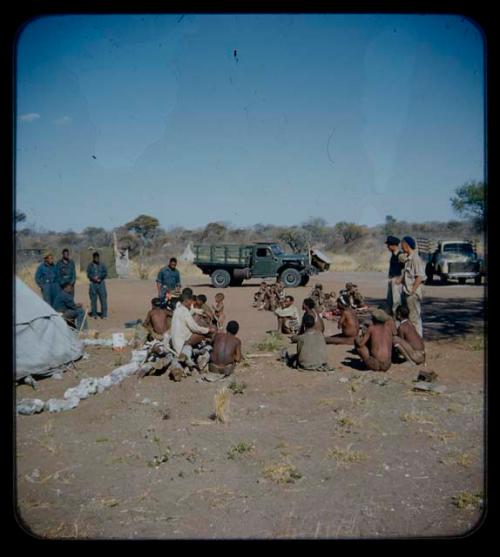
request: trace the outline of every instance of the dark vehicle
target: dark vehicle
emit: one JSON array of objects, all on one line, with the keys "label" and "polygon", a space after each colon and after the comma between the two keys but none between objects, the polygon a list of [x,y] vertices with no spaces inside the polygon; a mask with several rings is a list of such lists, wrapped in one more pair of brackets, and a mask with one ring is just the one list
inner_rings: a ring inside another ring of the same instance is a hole
[{"label": "dark vehicle", "polygon": [[284,253],[277,243],[266,243],[262,242],[254,244],[229,244],[207,245],[195,245],[193,249],[195,256],[193,263],[205,274],[210,276],[213,286],[217,288],[224,288],[228,286],[241,286],[243,280],[253,278],[272,278],[280,279],[286,287],[304,286],[308,283],[310,276],[329,269],[331,261],[318,250],[310,250],[310,254]]}]

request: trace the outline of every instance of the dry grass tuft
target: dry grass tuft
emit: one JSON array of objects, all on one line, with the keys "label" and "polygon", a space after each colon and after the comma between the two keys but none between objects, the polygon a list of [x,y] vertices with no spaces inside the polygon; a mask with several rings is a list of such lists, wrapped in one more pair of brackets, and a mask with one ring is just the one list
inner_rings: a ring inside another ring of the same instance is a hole
[{"label": "dry grass tuft", "polygon": [[400,419],[405,422],[410,422],[422,424],[434,424],[435,420],[430,416],[426,416],[423,414],[419,414],[412,411],[411,413],[405,413],[400,416]]},{"label": "dry grass tuft", "polygon": [[234,445],[228,450],[227,454],[227,458],[231,460],[235,460],[237,456],[247,453],[252,453],[255,448],[255,444],[253,443],[241,442],[235,445]]},{"label": "dry grass tuft", "polygon": [[467,468],[473,463],[474,458],[471,454],[465,453],[456,452],[454,453],[449,453],[449,455],[440,459],[439,462],[448,466],[453,465],[463,466],[461,467]]},{"label": "dry grass tuft", "polygon": [[227,422],[230,404],[230,397],[231,399],[230,391],[226,388],[228,387],[224,387],[214,395],[214,404],[215,408],[214,417],[219,422],[225,423]]},{"label": "dry grass tuft", "polygon": [[474,510],[480,508],[483,504],[483,498],[482,493],[473,494],[472,492],[464,491],[452,497],[453,504],[458,508],[462,510]]},{"label": "dry grass tuft", "polygon": [[349,445],[346,449],[344,449],[337,447],[328,450],[328,457],[334,459],[337,463],[338,466],[342,466],[347,467],[351,464],[355,463],[359,463],[367,458],[365,454],[359,451],[351,450]]},{"label": "dry grass tuft", "polygon": [[263,474],[265,478],[270,479],[275,482],[279,484],[288,483],[293,483],[298,479],[302,478],[302,474],[298,470],[296,467],[290,464],[285,464],[282,463],[278,464],[274,464],[267,467],[263,470]]},{"label": "dry grass tuft", "polygon": [[260,352],[274,352],[283,348],[287,345],[286,339],[281,333],[274,332],[267,335],[265,339],[255,344],[255,348]]}]

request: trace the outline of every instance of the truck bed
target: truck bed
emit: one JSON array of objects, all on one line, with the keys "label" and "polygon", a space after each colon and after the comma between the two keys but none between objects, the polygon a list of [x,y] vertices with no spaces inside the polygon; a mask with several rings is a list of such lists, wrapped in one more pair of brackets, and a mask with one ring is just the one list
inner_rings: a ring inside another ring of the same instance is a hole
[{"label": "truck bed", "polygon": [[195,245],[193,249],[195,256],[193,263],[196,265],[209,265],[226,264],[238,267],[245,267],[249,265],[252,251],[252,247],[248,246],[234,245],[228,244],[226,245]]}]

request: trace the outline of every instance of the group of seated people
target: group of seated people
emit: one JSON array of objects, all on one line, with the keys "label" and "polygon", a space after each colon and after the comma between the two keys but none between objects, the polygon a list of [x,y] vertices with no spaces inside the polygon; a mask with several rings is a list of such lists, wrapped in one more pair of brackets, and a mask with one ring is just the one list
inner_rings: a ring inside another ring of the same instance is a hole
[{"label": "group of seated people", "polygon": [[265,281],[261,282],[259,289],[254,296],[254,301],[253,306],[260,310],[273,311],[283,303],[285,299],[285,292],[284,283],[278,280],[274,283],[270,284]]},{"label": "group of seated people", "polygon": [[290,335],[290,341],[297,344],[297,353],[291,356],[285,351],[282,358],[291,366],[309,370],[324,369],[327,364],[326,344],[341,345],[350,345],[361,358],[367,368],[374,371],[387,371],[398,358],[409,361],[418,366],[425,362],[425,349],[423,340],[413,325],[408,319],[409,311],[405,305],[398,306],[395,320],[380,308],[371,311],[371,317],[361,323],[356,311],[345,296],[340,296],[337,300],[338,326],[342,332],[329,336],[324,335],[325,328],[322,315],[312,297],[306,298],[302,304],[303,315],[299,324],[298,309],[293,304],[294,300],[292,296],[285,296],[284,308],[277,308],[274,313],[277,317],[278,325],[277,332]]},{"label": "group of seated people", "polygon": [[169,297],[168,303],[165,299],[155,298],[151,300],[152,306],[142,324],[148,332],[148,340],[159,340],[172,351],[181,360],[190,362],[195,352],[197,356],[196,366],[201,373],[208,366],[209,372],[230,375],[234,370],[235,366],[241,359],[241,341],[236,337],[240,325],[235,321],[228,321],[225,333],[223,327],[225,322],[224,305],[224,295],[220,293],[216,294],[214,304],[209,306],[206,295],[194,295],[191,288],[184,288],[178,296]]}]

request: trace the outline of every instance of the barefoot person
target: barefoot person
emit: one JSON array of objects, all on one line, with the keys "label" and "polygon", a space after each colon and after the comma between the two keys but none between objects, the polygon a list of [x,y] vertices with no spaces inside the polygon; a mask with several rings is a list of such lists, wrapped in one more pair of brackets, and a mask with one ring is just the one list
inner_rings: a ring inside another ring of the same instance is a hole
[{"label": "barefoot person", "polygon": [[281,307],[277,307],[274,312],[277,317],[277,332],[285,334],[296,334],[299,329],[299,315],[297,307],[294,304],[294,299],[292,295],[287,295],[282,303]]},{"label": "barefoot person", "polygon": [[241,352],[241,343],[240,339],[236,337],[239,329],[239,324],[235,321],[229,321],[226,327],[226,332],[218,332],[214,338],[212,350],[210,354],[209,371],[213,373],[219,373],[227,376],[233,373],[236,365],[242,359]]},{"label": "barefoot person", "polygon": [[290,356],[286,351],[283,356],[289,366],[296,368],[313,371],[325,370],[328,366],[326,345],[324,336],[321,332],[314,328],[315,323],[314,318],[311,314],[305,314],[303,318],[303,323],[305,328],[305,332],[297,336],[297,353]]},{"label": "barefoot person", "polygon": [[356,338],[354,342],[357,352],[361,357],[367,368],[374,371],[386,371],[391,367],[392,353],[392,338],[396,332],[394,321],[383,310],[375,309],[372,314],[373,321],[361,338]]},{"label": "barefoot person", "polygon": [[423,340],[418,333],[413,325],[409,320],[409,309],[405,306],[399,306],[396,310],[396,318],[400,323],[398,331],[398,335],[393,337],[393,346],[404,358],[414,364],[419,365],[425,363],[425,348]]},{"label": "barefoot person", "polygon": [[157,297],[151,300],[151,304],[152,306],[147,315],[143,323],[143,327],[147,330],[150,337],[157,340],[163,340],[165,333],[170,329],[172,318],[172,313],[166,307],[162,307],[162,302],[161,298]]},{"label": "barefoot person", "polygon": [[341,301],[338,301],[337,306],[341,314],[341,316],[337,326],[343,331],[339,334],[326,337],[325,340],[327,344],[339,344],[354,345],[355,338],[358,336],[360,326],[358,318],[354,310],[353,310]]}]

